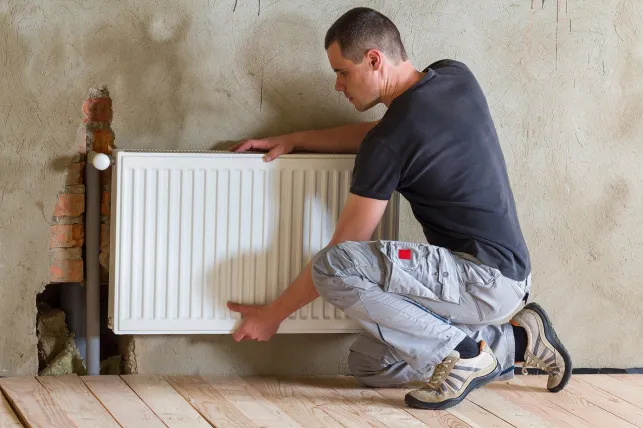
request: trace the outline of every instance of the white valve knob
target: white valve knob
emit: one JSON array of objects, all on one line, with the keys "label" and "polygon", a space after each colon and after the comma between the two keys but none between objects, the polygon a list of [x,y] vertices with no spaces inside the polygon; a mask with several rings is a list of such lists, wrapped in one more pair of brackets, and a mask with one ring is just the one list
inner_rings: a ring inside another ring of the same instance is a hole
[{"label": "white valve knob", "polygon": [[92,165],[97,169],[102,171],[107,169],[111,164],[111,158],[107,155],[102,153],[90,152],[89,159]]}]

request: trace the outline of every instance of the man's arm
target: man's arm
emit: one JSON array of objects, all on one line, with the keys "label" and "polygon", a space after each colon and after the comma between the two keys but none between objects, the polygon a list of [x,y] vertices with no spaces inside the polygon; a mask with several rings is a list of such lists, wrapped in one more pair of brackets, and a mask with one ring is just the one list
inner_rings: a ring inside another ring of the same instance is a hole
[{"label": "man's arm", "polygon": [[[228,302],[228,308],[243,315],[243,324],[233,335],[234,340],[252,340],[267,341],[276,333],[282,321],[286,319],[289,315],[316,299],[319,295],[312,281],[311,264],[310,261],[295,280],[275,301],[268,305],[241,305],[236,303]],[[328,245],[332,246],[345,241],[364,241],[369,240],[380,221],[386,208],[388,201],[361,197],[350,193],[347,201],[338,221],[334,235]]]},{"label": "man's arm", "polygon": [[287,154],[296,149],[316,152],[337,153],[356,153],[366,135],[379,121],[373,122],[364,122],[320,130],[314,130],[304,131],[262,139],[249,139],[233,146],[231,150],[235,152],[242,152],[250,150],[260,150],[269,152],[263,157],[267,161],[271,161],[283,154]]}]

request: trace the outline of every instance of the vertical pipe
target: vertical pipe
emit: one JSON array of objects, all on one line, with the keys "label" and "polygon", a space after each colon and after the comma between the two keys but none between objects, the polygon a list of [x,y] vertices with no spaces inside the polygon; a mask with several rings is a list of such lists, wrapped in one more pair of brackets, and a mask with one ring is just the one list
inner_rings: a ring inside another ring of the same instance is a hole
[{"label": "vertical pipe", "polygon": [[86,268],[86,331],[87,365],[88,375],[100,375],[100,369],[100,271],[99,264],[100,242],[100,200],[101,196],[100,173],[92,163],[92,159],[95,153],[89,152],[85,170],[86,198],[86,215],[85,228],[86,250],[85,258]]}]

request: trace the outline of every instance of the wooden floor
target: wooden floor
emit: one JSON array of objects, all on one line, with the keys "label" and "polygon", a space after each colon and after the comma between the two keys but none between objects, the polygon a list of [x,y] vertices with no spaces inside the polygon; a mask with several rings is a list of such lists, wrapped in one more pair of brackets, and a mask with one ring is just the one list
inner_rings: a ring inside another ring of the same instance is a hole
[{"label": "wooden floor", "polygon": [[446,411],[424,411],[408,408],[403,404],[404,389],[363,389],[350,377],[285,378],[181,376],[131,375],[90,377],[65,376],[57,377],[17,377],[0,379],[0,427],[165,427],[302,427],[306,428],[347,427],[567,427],[643,427],[643,375],[576,375],[562,393],[552,394],[544,390],[545,378],[540,376],[518,376],[510,382],[497,382],[474,392],[458,406]]}]

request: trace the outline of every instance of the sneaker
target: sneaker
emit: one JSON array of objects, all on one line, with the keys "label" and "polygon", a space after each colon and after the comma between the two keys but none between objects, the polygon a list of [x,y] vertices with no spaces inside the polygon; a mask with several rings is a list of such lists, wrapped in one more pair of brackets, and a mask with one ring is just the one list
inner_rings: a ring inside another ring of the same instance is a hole
[{"label": "sneaker", "polygon": [[497,359],[485,342],[481,340],[479,356],[468,359],[461,359],[459,352],[453,350],[435,369],[433,375],[428,383],[420,389],[412,391],[406,394],[405,399],[406,404],[414,408],[436,410],[445,409],[456,405],[466,397],[471,391],[488,383],[498,376],[500,369]]},{"label": "sneaker", "polygon": [[570,379],[572,372],[572,363],[570,355],[560,341],[553,328],[552,324],[545,311],[537,303],[529,303],[511,319],[511,324],[525,329],[527,336],[527,344],[522,371],[523,375],[527,375],[527,368],[536,368],[544,371],[549,375],[547,387],[550,392],[558,392],[563,389]]}]

